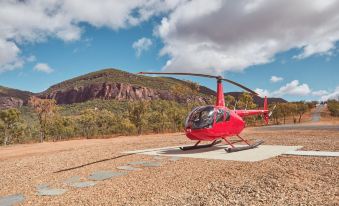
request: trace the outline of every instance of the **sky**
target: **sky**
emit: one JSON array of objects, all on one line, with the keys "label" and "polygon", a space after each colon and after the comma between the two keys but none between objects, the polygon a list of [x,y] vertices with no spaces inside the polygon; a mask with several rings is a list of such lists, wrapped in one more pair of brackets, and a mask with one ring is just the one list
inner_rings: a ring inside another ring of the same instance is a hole
[{"label": "sky", "polygon": [[[323,100],[339,98],[339,0],[209,0],[130,0],[126,1],[112,0],[2,0],[0,4],[0,85],[33,92],[40,92],[57,83],[90,72],[106,68],[116,68],[133,73],[143,71],[191,72],[220,75],[243,84],[256,91],[262,96],[281,97],[290,101],[307,100]],[[215,89],[215,81],[203,78],[185,78]],[[241,91],[241,89],[224,83],[224,91]]]}]

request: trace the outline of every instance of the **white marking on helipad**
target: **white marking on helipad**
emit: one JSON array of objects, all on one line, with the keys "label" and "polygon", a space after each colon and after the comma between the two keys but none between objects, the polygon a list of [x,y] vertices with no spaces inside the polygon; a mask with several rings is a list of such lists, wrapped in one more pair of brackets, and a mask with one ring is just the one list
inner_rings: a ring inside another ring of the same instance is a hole
[{"label": "white marking on helipad", "polygon": [[[224,160],[245,161],[250,162],[259,161],[278,156],[287,152],[296,150],[302,148],[302,146],[292,146],[270,145],[261,145],[256,148],[232,153],[227,153],[224,149],[228,147],[225,145],[219,145],[211,147],[193,150],[183,151],[179,149],[180,146],[157,148],[142,150],[123,152],[126,153],[135,153],[149,155],[156,155],[176,157],[183,157],[194,158],[209,159]],[[241,145],[237,145],[237,147],[241,147]]]},{"label": "white marking on helipad", "polygon": [[284,153],[284,154],[289,155],[308,156],[312,156],[327,157],[339,157],[339,152],[335,152],[321,151],[289,151]]}]

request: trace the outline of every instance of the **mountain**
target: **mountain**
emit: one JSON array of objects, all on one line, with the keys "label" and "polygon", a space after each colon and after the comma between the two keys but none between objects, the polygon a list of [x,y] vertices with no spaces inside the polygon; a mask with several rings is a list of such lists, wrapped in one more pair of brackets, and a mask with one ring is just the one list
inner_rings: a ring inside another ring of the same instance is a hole
[{"label": "mountain", "polygon": [[[286,99],[280,98],[267,98],[268,102],[268,104],[279,103],[285,103],[289,101],[284,100]],[[263,106],[264,102],[264,98],[262,98],[258,96],[253,96],[253,101],[258,105],[261,107]],[[235,99],[238,99],[239,97],[242,93],[243,92],[227,92],[229,93],[224,93],[225,96],[228,95],[235,97]]]},{"label": "mountain", "polygon": [[27,91],[23,91],[15,89],[8,88],[6,87],[0,86],[0,109],[5,109],[15,107],[21,107],[22,105],[27,103],[30,96],[34,94],[32,93]]},{"label": "mountain", "polygon": [[[159,99],[168,100],[172,100],[183,103],[195,101],[206,103],[210,102],[211,98],[215,96],[216,92],[204,86],[200,86],[198,93],[190,93],[192,86],[191,82],[181,80],[170,77],[154,77],[138,75],[115,69],[110,68],[90,73],[64,81],[52,86],[45,91],[35,94],[30,92],[7,88],[0,86],[0,109],[15,107],[20,107],[28,102],[29,97],[33,95],[43,98],[55,99],[58,104],[69,104],[85,102],[90,100],[99,99],[130,100],[154,100]],[[282,102],[288,102],[280,98],[268,98],[269,103]],[[254,101],[259,105],[263,105],[263,99],[254,95]],[[233,95],[236,99],[242,92],[230,92],[224,95]],[[182,91],[186,93],[185,96],[179,92]],[[173,88],[180,90],[175,92]]]},{"label": "mountain", "polygon": [[94,99],[105,99],[128,100],[153,100],[157,99],[170,100],[174,100],[180,102],[184,102],[197,101],[206,103],[210,99],[210,95],[215,93],[214,91],[206,87],[200,86],[199,94],[186,96],[176,94],[172,91],[174,85],[184,88],[189,88],[191,83],[173,78],[163,77],[151,77],[142,75],[138,75],[115,69],[109,68],[84,75],[68,80],[52,86],[49,89],[37,95],[43,98],[52,98],[56,100],[57,104],[70,104],[83,102]]}]

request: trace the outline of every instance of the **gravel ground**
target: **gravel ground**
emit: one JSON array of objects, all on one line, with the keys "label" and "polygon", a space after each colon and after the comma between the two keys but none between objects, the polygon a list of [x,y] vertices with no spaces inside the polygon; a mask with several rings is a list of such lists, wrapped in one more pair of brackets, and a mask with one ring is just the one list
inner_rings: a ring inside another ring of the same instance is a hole
[{"label": "gravel ground", "polygon": [[[258,162],[251,163],[231,161],[194,159],[185,158],[174,161],[142,155],[125,155],[120,152],[125,151],[185,144],[190,143],[183,134],[165,134],[161,135],[148,135],[133,137],[122,137],[100,140],[78,140],[54,143],[44,143],[42,148],[42,144],[18,145],[0,149],[0,196],[22,193],[26,198],[22,205],[189,205],[338,205],[339,165],[339,158],[288,156],[281,156]],[[339,151],[339,136],[338,131],[304,130],[269,131],[250,128],[243,133],[244,138],[264,139],[266,144],[295,145],[302,145],[304,150],[316,150]],[[95,181],[97,185],[81,188],[74,188],[64,182],[71,177],[80,176],[82,181],[89,181],[87,176],[97,171],[109,171],[120,172],[117,167],[139,161],[161,162],[161,167],[141,167],[142,171],[128,171],[127,175],[116,177],[101,181]],[[65,193],[59,196],[38,196],[36,186],[46,184],[51,188],[68,189]]]}]

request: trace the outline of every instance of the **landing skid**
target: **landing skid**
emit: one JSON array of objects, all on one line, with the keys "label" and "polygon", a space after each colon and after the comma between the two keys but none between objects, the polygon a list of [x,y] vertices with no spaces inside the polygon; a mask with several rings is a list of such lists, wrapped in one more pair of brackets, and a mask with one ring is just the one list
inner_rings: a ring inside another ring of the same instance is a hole
[{"label": "landing skid", "polygon": [[262,140],[259,141],[251,145],[239,147],[226,148],[225,151],[229,153],[234,152],[246,150],[255,148],[265,142]]},{"label": "landing skid", "polygon": [[201,145],[197,145],[201,142],[199,140],[195,145],[191,146],[181,147],[179,148],[184,151],[189,150],[191,150],[198,149],[211,147],[217,144],[221,143],[221,140],[216,140],[214,141],[210,144]]}]

